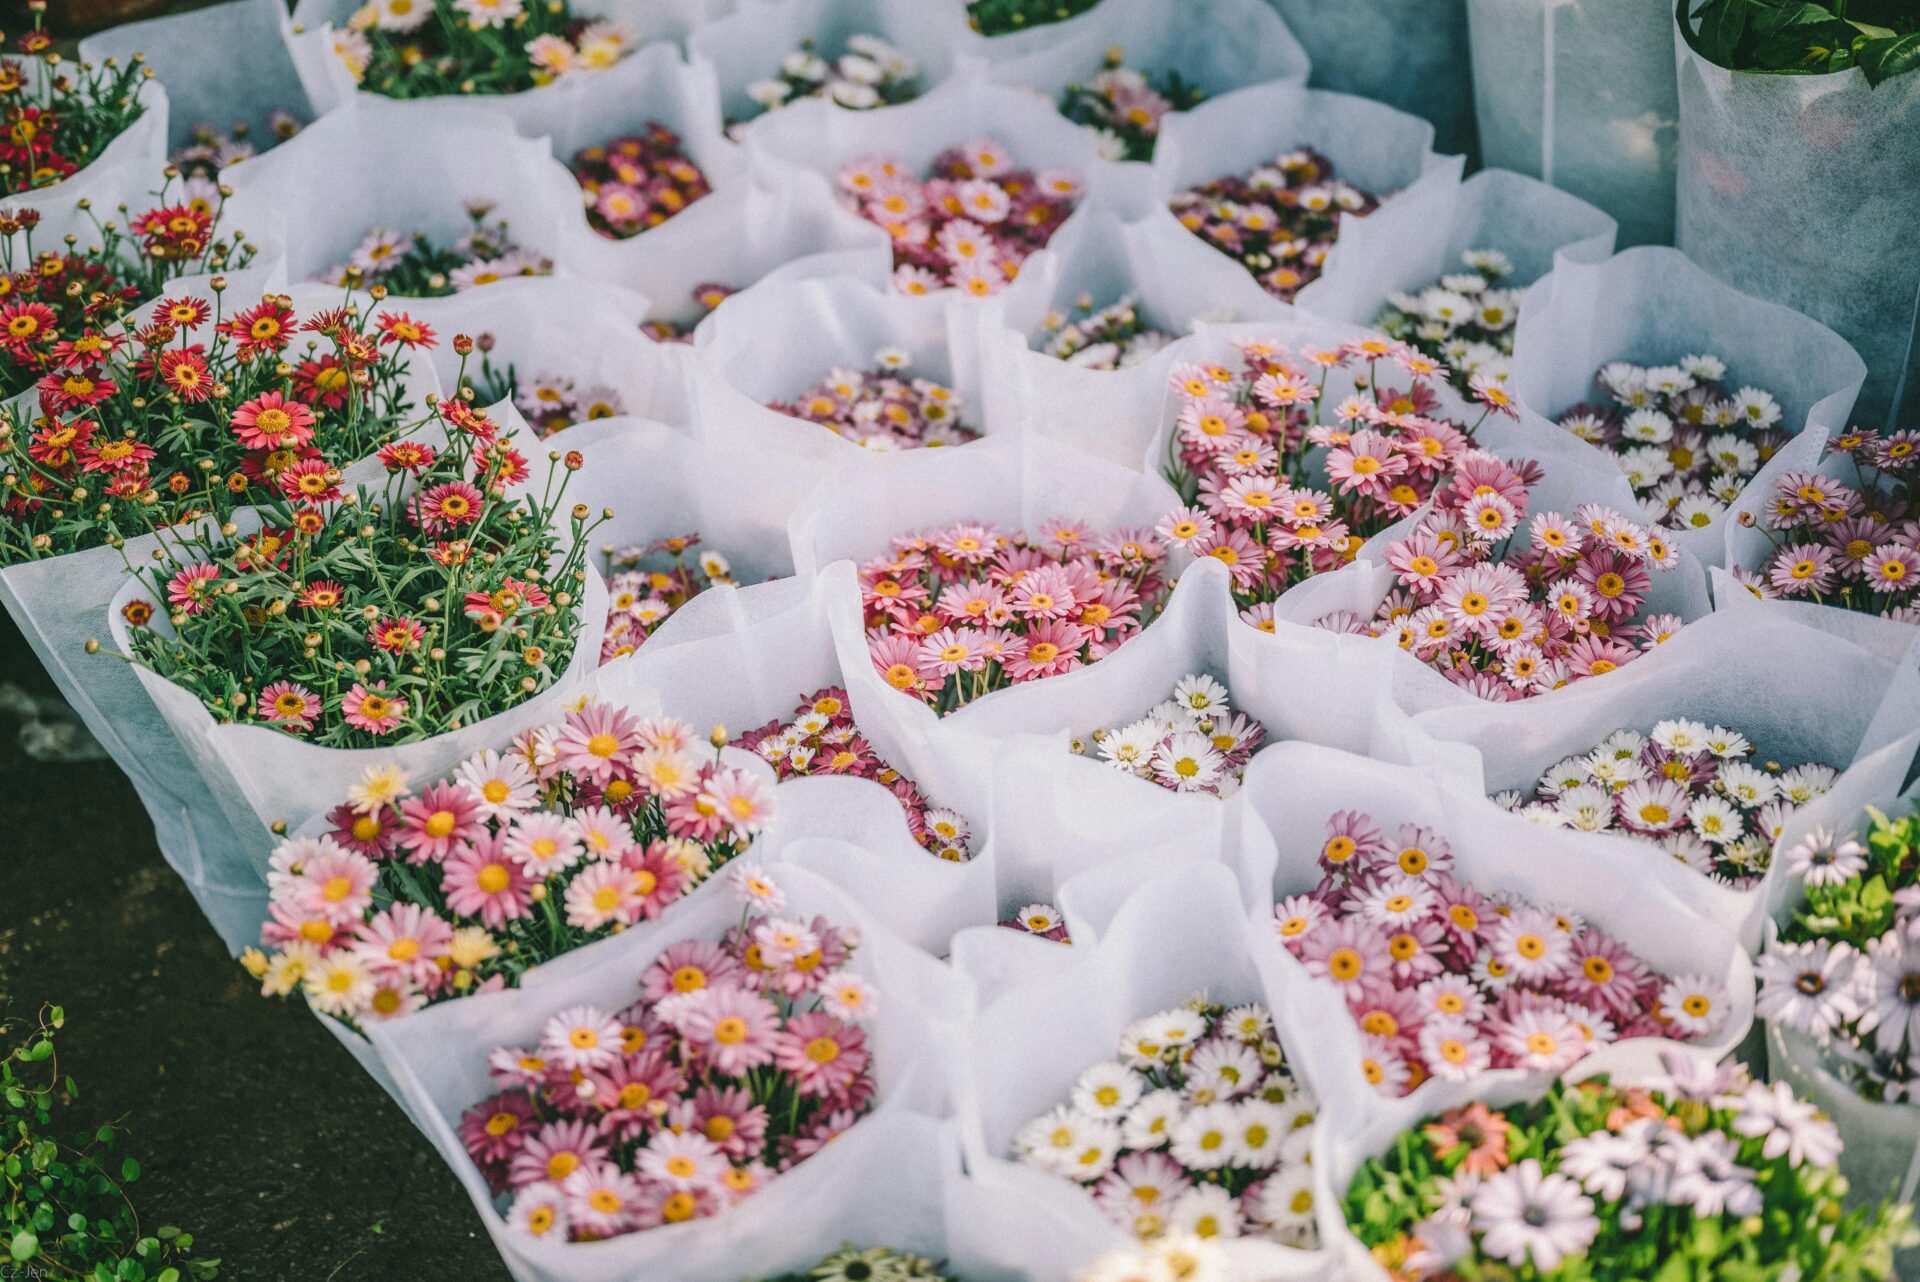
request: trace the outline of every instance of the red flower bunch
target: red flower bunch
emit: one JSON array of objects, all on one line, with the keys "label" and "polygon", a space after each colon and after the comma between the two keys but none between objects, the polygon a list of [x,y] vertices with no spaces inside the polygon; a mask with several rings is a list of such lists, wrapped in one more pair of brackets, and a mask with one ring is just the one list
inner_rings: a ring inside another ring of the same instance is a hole
[{"label": "red flower bunch", "polygon": [[52,51],[52,39],[37,27],[42,13],[35,9],[35,29],[18,38],[17,48],[34,58],[37,70],[15,59],[0,59],[0,194],[15,194],[55,184],[87,165],[144,112],[138,89],[154,72],[137,56],[124,67],[111,59],[101,65],[64,63]]}]

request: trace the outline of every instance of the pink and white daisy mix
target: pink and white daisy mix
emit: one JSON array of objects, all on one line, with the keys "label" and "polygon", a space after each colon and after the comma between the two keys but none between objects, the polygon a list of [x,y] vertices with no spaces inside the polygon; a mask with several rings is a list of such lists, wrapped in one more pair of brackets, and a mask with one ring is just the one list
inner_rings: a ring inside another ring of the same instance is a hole
[{"label": "pink and white daisy mix", "polygon": [[506,220],[488,220],[492,203],[482,200],[466,205],[471,226],[449,245],[437,244],[424,234],[373,226],[346,263],[326,269],[316,278],[326,283],[357,288],[384,286],[390,294],[408,297],[428,297],[459,293],[516,276],[544,276],[553,274],[554,264],[547,255],[520,247],[511,238]]},{"label": "pink and white daisy mix", "polygon": [[694,597],[714,586],[735,583],[728,557],[715,550],[697,551],[700,539],[697,533],[660,538],[647,543],[611,548],[606,555],[606,575],[609,598],[608,620],[602,646],[602,663],[634,652],[674,613]]},{"label": "pink and white daisy mix", "polygon": [[1621,942],[1573,914],[1533,905],[1512,895],[1485,894],[1451,875],[1452,849],[1443,834],[1415,825],[1401,825],[1390,838],[1359,810],[1332,814],[1320,858],[1324,876],[1312,892],[1285,897],[1275,907],[1277,935],[1311,975],[1338,988],[1363,1034],[1363,1074],[1381,1094],[1403,1096],[1430,1078],[1463,1080],[1495,1067],[1558,1072],[1614,1040],[1630,1037],[1706,1038],[1720,1030],[1730,1009],[1727,988],[1709,976],[1661,976]]},{"label": "pink and white daisy mix", "polygon": [[900,292],[917,296],[953,286],[979,298],[997,293],[1016,276],[1027,256],[1044,246],[1078,203],[1083,188],[1080,177],[1065,171],[1035,171],[1018,167],[1009,148],[995,139],[982,138],[939,153],[926,180],[918,179],[904,163],[888,157],[867,157],[842,165],[835,178],[843,205],[887,231],[893,241],[894,283]]},{"label": "pink and white daisy mix", "polygon": [[1071,943],[1069,932],[1060,910],[1050,903],[1036,902],[1025,905],[1010,917],[997,923],[1001,927],[1017,930],[1058,943]]},{"label": "pink and white daisy mix", "polygon": [[[1095,730],[1089,737],[1104,764],[1177,793],[1195,793],[1224,798],[1239,790],[1247,763],[1266,739],[1265,728],[1255,719],[1230,709],[1230,694],[1222,683],[1207,674],[1189,674],[1176,683],[1170,697],[1134,722],[1116,728]],[[1084,744],[1076,739],[1075,750],[1084,750]]]},{"label": "pink and white daisy mix", "polygon": [[892,688],[919,697],[944,715],[991,691],[1077,669],[1107,655],[1158,615],[1167,593],[1165,546],[1149,530],[1120,528],[1101,536],[1081,521],[1065,518],[1040,523],[1033,531],[1005,531],[987,522],[966,522],[894,538],[888,555],[860,564],[859,575],[870,655],[875,668]]},{"label": "pink and white daisy mix", "polygon": [[863,32],[846,36],[836,57],[826,57],[819,42],[809,39],[782,58],[776,75],[747,84],[744,93],[763,111],[770,111],[810,97],[825,97],[841,108],[863,110],[910,101],[920,94],[920,65],[909,53],[875,34]]},{"label": "pink and white daisy mix", "polygon": [[1397,583],[1369,621],[1345,611],[1321,618],[1319,625],[1337,631],[1397,637],[1401,647],[1482,699],[1511,702],[1614,671],[1679,631],[1679,616],[1641,613],[1656,574],[1679,564],[1679,552],[1660,531],[1647,528],[1600,504],[1582,504],[1570,518],[1556,512],[1537,513],[1525,527],[1530,490],[1542,473],[1530,460],[1510,464],[1491,454],[1474,452],[1458,460],[1450,483],[1434,495],[1432,510],[1386,552]]},{"label": "pink and white daisy mix", "polygon": [[1070,1100],[1022,1126],[1013,1142],[1021,1162],[1084,1185],[1107,1218],[1143,1240],[1182,1234],[1214,1239],[1255,1235],[1306,1249],[1317,1245],[1309,1152],[1318,1104],[1290,1072],[1269,1011],[1258,1002],[1227,1008],[1197,995],[1180,1008],[1138,1019],[1121,1034],[1118,1059],[1089,1067],[1074,1085]]},{"label": "pink and white daisy mix", "polygon": [[785,415],[817,423],[842,438],[868,449],[888,451],[962,444],[979,438],[980,432],[959,419],[965,399],[953,389],[929,379],[910,375],[911,354],[899,348],[885,348],[874,354],[872,370],[862,371],[838,368],[792,399],[769,402],[767,407]]},{"label": "pink and white daisy mix", "polygon": [[1416,294],[1390,294],[1387,307],[1373,322],[1385,332],[1449,367],[1455,387],[1468,393],[1472,378],[1481,377],[1503,384],[1508,381],[1521,300],[1526,284],[1500,284],[1516,270],[1508,256],[1494,249],[1476,249],[1463,252],[1460,270],[1447,274]]},{"label": "pink and white daisy mix", "polygon": [[618,1012],[583,1005],[555,1012],[534,1047],[498,1047],[487,1061],[498,1092],[474,1104],[461,1117],[461,1139],[505,1209],[510,1228],[538,1239],[584,1242],[720,1215],[812,1156],[871,1109],[874,1093],[873,1050],[862,1022],[878,1009],[872,986],[845,970],[857,947],[855,934],[825,919],[780,918],[760,897],[747,896],[741,924],[717,941],[692,939],[670,946],[641,973],[634,1004]]},{"label": "pink and white daisy mix", "polygon": [[660,914],[749,846],[773,815],[773,793],[752,774],[722,763],[686,723],[667,717],[640,718],[609,704],[588,701],[559,723],[523,732],[505,754],[486,749],[461,764],[452,775],[415,792],[397,767],[374,767],[330,815],[325,833],[282,841],[271,855],[269,919],[243,960],[268,997],[303,994],[317,1010],[351,1024],[393,1017],[436,1002],[517,983],[528,968]]},{"label": "pink and white daisy mix", "polygon": [[1684,718],[1658,721],[1646,735],[1630,729],[1617,730],[1590,751],[1569,756],[1544,773],[1529,795],[1498,793],[1494,800],[1538,823],[1593,832],[1616,831],[1651,843],[1703,874],[1738,887],[1751,886],[1764,876],[1772,860],[1773,846],[1794,811],[1829,791],[1838,772],[1816,761],[1787,767],[1769,758],[1755,764],[1756,746],[1735,730]]},{"label": "pink and white daisy mix", "polygon": [[[1163,519],[1155,532],[1192,552],[1221,560],[1232,573],[1235,600],[1246,622],[1271,632],[1273,603],[1289,586],[1352,561],[1366,539],[1412,513],[1439,493],[1458,464],[1474,455],[1471,438],[1486,416],[1507,405],[1493,388],[1474,423],[1443,418],[1438,388],[1446,369],[1401,341],[1370,334],[1333,348],[1302,347],[1297,353],[1266,338],[1237,339],[1241,367],[1192,362],[1175,365],[1168,378],[1179,408],[1166,475],[1186,504]],[[1342,370],[1366,389],[1330,405],[1328,378]]]},{"label": "pink and white daisy mix", "polygon": [[1379,207],[1379,198],[1335,176],[1333,161],[1309,147],[1301,147],[1245,174],[1222,177],[1174,196],[1170,207],[1181,225],[1242,264],[1270,294],[1288,301],[1320,275],[1337,238],[1343,214],[1365,217]]},{"label": "pink and white daisy mix", "polygon": [[1734,577],[1760,598],[1796,599],[1877,615],[1907,623],[1920,622],[1920,430],[1911,429],[1884,434],[1855,427],[1826,442],[1828,456],[1844,456],[1855,485],[1815,471],[1788,471],[1777,478],[1758,526],[1772,548],[1764,565],[1733,568]]},{"label": "pink and white daisy mix", "polygon": [[1135,297],[1129,293],[1113,303],[1096,308],[1092,294],[1078,294],[1070,312],[1051,311],[1043,318],[1038,350],[1075,367],[1104,371],[1127,368],[1150,358],[1176,339],[1174,335],[1152,325],[1142,312]]},{"label": "pink and white daisy mix", "polygon": [[788,721],[776,719],[744,735],[739,746],[762,756],[773,768],[778,779],[840,775],[871,780],[890,790],[902,806],[909,830],[920,846],[948,861],[965,862],[973,857],[971,828],[967,820],[954,811],[933,805],[914,781],[879,757],[871,744],[858,732],[844,688],[825,688],[803,698]]},{"label": "pink and white daisy mix", "polygon": [[1605,365],[1595,375],[1595,399],[1572,407],[1559,417],[1561,427],[1612,454],[1633,487],[1645,520],[1670,529],[1704,528],[1724,513],[1786,438],[1781,404],[1766,390],[1746,385],[1734,390],[1725,384],[1726,363],[1711,353],[1685,355],[1673,366],[1643,367],[1619,360]]}]

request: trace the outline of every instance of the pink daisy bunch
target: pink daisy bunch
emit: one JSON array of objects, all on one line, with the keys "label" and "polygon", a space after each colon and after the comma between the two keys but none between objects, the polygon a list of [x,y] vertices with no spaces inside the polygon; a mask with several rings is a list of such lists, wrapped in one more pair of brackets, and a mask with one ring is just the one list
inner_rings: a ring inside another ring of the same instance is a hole
[{"label": "pink daisy bunch", "polygon": [[1666,537],[1601,504],[1582,504],[1570,518],[1553,511],[1528,515],[1529,492],[1543,474],[1537,464],[1524,460],[1511,463],[1483,451],[1471,451],[1456,459],[1452,476],[1410,533],[1392,543],[1385,556],[1396,582],[1370,621],[1342,611],[1317,621],[1329,630],[1397,637],[1401,647],[1484,700],[1511,701],[1532,697],[1568,683],[1605,675],[1664,641],[1683,625],[1678,616],[1642,613],[1655,576],[1677,565],[1679,553]]},{"label": "pink daisy bunch", "polygon": [[1319,860],[1323,876],[1310,892],[1283,897],[1275,908],[1277,936],[1314,978],[1337,987],[1362,1034],[1362,1074],[1383,1095],[1405,1095],[1432,1077],[1460,1081],[1491,1069],[1514,1068],[1557,1073],[1611,1041],[1632,1037],[1707,1038],[1720,1031],[1729,1010],[1729,991],[1708,977],[1664,977],[1621,942],[1574,914],[1532,904],[1512,894],[1486,893],[1454,877],[1452,848],[1443,833],[1406,823],[1387,833],[1362,811],[1339,811],[1330,816]]},{"label": "pink daisy bunch", "polygon": [[1105,656],[1157,616],[1167,592],[1166,547],[1150,530],[1118,529],[1100,537],[1083,522],[1065,518],[1044,522],[1033,531],[1005,531],[986,522],[968,522],[896,537],[887,555],[861,564],[858,570],[871,659],[891,687],[922,699],[944,715],[993,690],[1074,670]]},{"label": "pink daisy bunch", "polygon": [[1787,439],[1781,404],[1764,388],[1729,385],[1725,362],[1711,353],[1688,354],[1672,365],[1644,367],[1625,361],[1609,362],[1595,374],[1593,399],[1571,407],[1558,418],[1562,428],[1612,454],[1632,485],[1644,520],[1674,530],[1707,528],[1737,500],[1757,472]]},{"label": "pink daisy bunch", "polygon": [[602,647],[602,663],[635,652],[664,621],[694,597],[712,586],[735,583],[728,558],[716,550],[699,551],[700,537],[696,532],[608,550],[605,571],[609,595],[609,616]]},{"label": "pink daisy bunch", "polygon": [[1095,730],[1090,737],[1104,764],[1177,793],[1195,793],[1224,798],[1238,790],[1248,762],[1267,738],[1265,728],[1255,719],[1231,709],[1229,692],[1223,684],[1205,673],[1188,675],[1177,681],[1169,698],[1135,721],[1118,728]]},{"label": "pink daisy bunch", "polygon": [[1109,48],[1099,71],[1080,84],[1069,84],[1063,92],[1059,106],[1061,113],[1091,133],[1102,159],[1151,162],[1161,126],[1168,114],[1191,110],[1207,98],[1204,89],[1172,70],[1157,75],[1125,65],[1123,48]]},{"label": "pink daisy bunch", "polygon": [[1136,1020],[1121,1033],[1116,1058],[1090,1066],[1076,1080],[1066,1101],[1023,1125],[1013,1139],[1014,1154],[1022,1163],[1080,1185],[1107,1219],[1141,1240],[1188,1235],[1209,1238],[1262,1238],[1309,1250],[1316,1246],[1310,1159],[1318,1103],[1291,1071],[1270,1011],[1262,1003],[1223,1006],[1198,993],[1181,1006]]},{"label": "pink daisy bunch", "polygon": [[1757,884],[1771,864],[1774,845],[1794,812],[1830,791],[1838,771],[1822,762],[1805,762],[1788,767],[1757,752],[1756,746],[1735,729],[1685,718],[1658,721],[1648,733],[1619,729],[1589,751],[1573,754],[1549,768],[1525,796],[1517,792],[1496,793],[1494,800],[1543,825],[1586,831],[1615,831],[1654,845],[1703,874],[1743,889]]},{"label": "pink daisy bunch", "polygon": [[1855,427],[1827,442],[1827,457],[1856,479],[1852,485],[1822,470],[1790,471],[1778,476],[1756,525],[1772,549],[1762,566],[1734,568],[1733,576],[1758,597],[1804,600],[1920,625],[1920,508],[1915,507],[1920,478],[1920,429],[1883,433]]},{"label": "pink daisy bunch", "polygon": [[1010,149],[995,139],[981,138],[939,153],[924,180],[899,160],[882,156],[860,158],[841,166],[834,180],[843,206],[887,231],[892,239],[896,289],[914,296],[953,286],[979,298],[997,293],[1016,276],[1025,258],[1045,244],[1073,210],[1083,191],[1080,177],[1064,171],[1037,172],[1017,166]]},{"label": "pink daisy bunch", "polygon": [[1308,146],[1286,153],[1244,175],[1225,176],[1175,195],[1170,206],[1181,225],[1242,264],[1270,294],[1288,301],[1319,276],[1338,235],[1342,214],[1364,217],[1380,206],[1380,198],[1335,176],[1333,161]]},{"label": "pink daisy bunch", "polygon": [[573,159],[573,175],[581,187],[589,223],[601,236],[622,240],[661,225],[710,193],[712,186],[696,162],[687,154],[680,136],[663,124],[649,120],[640,132],[581,150]]},{"label": "pink daisy bunch", "polygon": [[640,974],[634,1003],[620,1011],[578,1005],[554,1013],[533,1046],[496,1048],[487,1059],[497,1091],[465,1111],[459,1128],[464,1146],[495,1192],[514,1231],[553,1241],[597,1240],[722,1214],[800,1164],[871,1109],[876,1089],[873,1048],[863,1022],[878,1009],[873,987],[847,968],[856,948],[855,935],[820,916],[805,920],[764,915],[760,900],[749,900],[741,924],[719,940],[692,939],[671,946]]},{"label": "pink daisy bunch", "polygon": [[[1228,566],[1244,620],[1272,631],[1272,604],[1289,586],[1352,561],[1367,538],[1414,512],[1445,486],[1457,461],[1471,451],[1474,432],[1500,405],[1485,398],[1473,423],[1446,418],[1439,391],[1447,369],[1404,342],[1370,334],[1333,348],[1304,347],[1297,352],[1260,337],[1236,339],[1239,366],[1189,361],[1171,369],[1168,382],[1178,410],[1165,473],[1186,504],[1162,520],[1156,533],[1198,555],[1211,555]],[[1334,404],[1327,383],[1336,370],[1363,387]]]},{"label": "pink daisy bunch", "polygon": [[871,370],[835,369],[793,399],[770,401],[767,407],[783,414],[810,421],[864,448],[887,451],[963,444],[978,438],[981,433],[959,419],[965,401],[959,391],[910,372],[911,354],[895,347],[876,352]]},{"label": "pink daisy bunch", "polygon": [[913,780],[879,757],[855,724],[846,689],[830,686],[803,697],[788,719],[775,719],[741,737],[740,747],[756,752],[772,766],[778,779],[840,775],[871,780],[890,790],[900,802],[913,838],[926,850],[952,862],[965,862],[973,858],[971,825],[955,811],[933,805]]},{"label": "pink daisy bunch", "polygon": [[244,960],[269,997],[302,993],[323,1012],[357,1025],[491,988],[516,985],[528,968],[661,914],[750,846],[773,815],[773,792],[752,775],[728,764],[686,723],[667,717],[639,717],[613,705],[589,700],[558,723],[522,732],[505,752],[481,750],[444,778],[415,791],[396,767],[373,767],[329,815],[319,835],[282,840],[271,857],[269,920]]}]

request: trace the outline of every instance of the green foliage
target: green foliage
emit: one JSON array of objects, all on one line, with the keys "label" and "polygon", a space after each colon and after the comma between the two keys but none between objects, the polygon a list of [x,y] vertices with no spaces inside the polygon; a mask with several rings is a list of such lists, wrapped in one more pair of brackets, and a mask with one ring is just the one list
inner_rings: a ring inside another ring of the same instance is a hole
[{"label": "green foliage", "polygon": [[1697,0],[1678,0],[1677,11],[1683,35],[1694,50],[1717,65],[1739,71],[1790,74],[1832,74],[1859,67],[1872,87],[1920,67],[1920,0]]},{"label": "green foliage", "polygon": [[114,1160],[121,1129],[112,1123],[74,1141],[55,1135],[56,1115],[79,1094],[73,1080],[60,1074],[53,1037],[65,1022],[61,1006],[44,1008],[32,1025],[0,1023],[0,1045],[14,1043],[0,1063],[0,1161],[5,1177],[0,1186],[0,1276],[86,1279],[90,1282],[200,1282],[217,1277],[219,1260],[192,1257],[193,1236],[171,1225],[145,1232],[125,1189],[140,1178],[140,1163],[129,1155]]},{"label": "green foliage", "polygon": [[1856,875],[1829,884],[1804,886],[1805,900],[1780,934],[1788,944],[1812,940],[1843,941],[1862,951],[1894,926],[1897,912],[1893,892],[1920,883],[1920,805],[1915,812],[1895,821],[1872,807],[1867,811],[1873,823],[1865,843],[1866,866]]},{"label": "green foliage", "polygon": [[974,0],[968,6],[969,21],[976,31],[987,36],[1002,35],[1067,19],[1094,7],[1099,0]]}]

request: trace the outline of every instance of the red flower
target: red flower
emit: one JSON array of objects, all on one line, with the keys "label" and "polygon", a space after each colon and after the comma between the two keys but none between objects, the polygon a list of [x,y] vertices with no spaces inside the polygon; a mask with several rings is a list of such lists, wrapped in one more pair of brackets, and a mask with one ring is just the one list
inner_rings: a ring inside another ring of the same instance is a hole
[{"label": "red flower", "polygon": [[435,332],[431,326],[414,320],[405,313],[392,314],[383,312],[376,317],[376,323],[381,332],[380,342],[398,344],[407,348],[420,347],[431,347],[435,345]]},{"label": "red flower", "polygon": [[277,483],[282,492],[291,498],[313,502],[329,501],[340,497],[339,472],[322,458],[300,460],[281,473]]},{"label": "red flower", "polygon": [[201,347],[196,345],[185,349],[171,349],[163,353],[159,362],[160,377],[181,400],[191,404],[208,400],[213,394],[214,381]]},{"label": "red flower", "polygon": [[294,396],[312,407],[332,409],[344,407],[348,401],[353,385],[351,371],[337,356],[328,355],[304,361],[293,371],[292,378]]},{"label": "red flower", "polygon": [[430,533],[461,527],[477,521],[483,508],[484,500],[479,490],[464,482],[446,482],[432,488],[415,500],[414,515],[417,525]]},{"label": "red flower", "polygon": [[284,348],[297,328],[293,310],[277,300],[267,299],[252,307],[241,311],[220,326],[220,331],[238,342],[238,356],[245,361],[263,354],[278,352]]},{"label": "red flower", "polygon": [[62,374],[50,374],[41,379],[37,385],[43,408],[50,413],[63,413],[74,409],[90,407],[111,396],[116,391],[116,385],[110,380],[103,378],[97,379],[79,369]]},{"label": "red flower", "polygon": [[79,454],[83,472],[118,472],[134,469],[144,469],[146,463],[156,455],[151,447],[127,437],[118,437],[92,443]]},{"label": "red flower", "polygon": [[0,343],[11,349],[17,350],[41,339],[57,322],[57,315],[43,303],[26,301],[0,307]]},{"label": "red flower", "polygon": [[190,330],[206,323],[211,317],[211,308],[205,300],[192,297],[182,297],[163,300],[158,306],[156,315],[178,330]]},{"label": "red flower", "polygon": [[234,413],[231,424],[235,435],[246,448],[256,450],[286,449],[303,445],[314,437],[315,417],[310,409],[296,401],[290,401],[279,392],[271,391],[242,404]]}]

